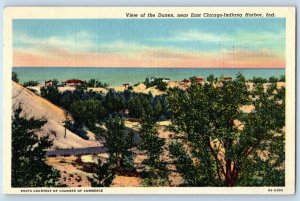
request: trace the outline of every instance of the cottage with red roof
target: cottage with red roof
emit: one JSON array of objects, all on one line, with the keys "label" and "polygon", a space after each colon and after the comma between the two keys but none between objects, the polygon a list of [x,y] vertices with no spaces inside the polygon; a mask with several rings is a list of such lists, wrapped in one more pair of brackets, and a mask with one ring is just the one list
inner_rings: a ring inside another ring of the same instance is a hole
[{"label": "cottage with red roof", "polygon": [[65,81],[65,84],[68,86],[81,86],[84,82],[84,81],[77,79],[73,79]]},{"label": "cottage with red roof", "polygon": [[226,76],[228,77],[224,77],[223,80],[224,81],[232,81],[232,77]]},{"label": "cottage with red roof", "polygon": [[198,77],[195,79],[197,83],[204,83],[205,81],[205,79],[200,77]]},{"label": "cottage with red roof", "polygon": [[185,79],[181,81],[181,82],[186,84],[191,82],[189,81],[191,80]]},{"label": "cottage with red roof", "polygon": [[51,80],[47,80],[49,81],[45,81],[45,86],[52,86],[53,85],[53,81]]}]

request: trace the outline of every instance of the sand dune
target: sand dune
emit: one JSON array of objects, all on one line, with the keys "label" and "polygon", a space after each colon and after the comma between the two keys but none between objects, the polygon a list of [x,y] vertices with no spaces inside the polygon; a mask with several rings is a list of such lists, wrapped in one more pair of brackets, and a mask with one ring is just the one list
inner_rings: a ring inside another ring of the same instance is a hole
[{"label": "sand dune", "polygon": [[20,103],[23,110],[21,115],[25,115],[29,118],[33,117],[37,119],[44,118],[48,121],[42,128],[42,130],[37,134],[41,136],[49,134],[50,138],[54,140],[52,149],[63,148],[74,148],[93,147],[101,145],[101,143],[97,141],[93,140],[85,140],[81,138],[75,134],[67,130],[67,138],[64,138],[64,133],[65,129],[63,126],[63,122],[65,119],[64,110],[41,97],[35,94],[29,90],[14,82],[13,81],[12,101],[12,105],[13,109],[17,108]]}]

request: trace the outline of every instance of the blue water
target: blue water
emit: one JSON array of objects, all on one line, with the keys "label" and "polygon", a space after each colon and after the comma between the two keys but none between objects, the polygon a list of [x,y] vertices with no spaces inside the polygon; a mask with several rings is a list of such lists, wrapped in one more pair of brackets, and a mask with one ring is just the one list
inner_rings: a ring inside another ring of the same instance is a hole
[{"label": "blue water", "polygon": [[263,69],[265,68],[258,69],[248,68],[246,69],[230,68],[225,69],[221,68],[210,69],[206,68],[135,68],[102,68],[78,67],[74,68],[68,67],[16,67],[12,70],[18,74],[21,83],[32,80],[41,83],[47,80],[56,79],[59,81],[63,81],[74,78],[83,80],[96,79],[100,81],[105,82],[112,86],[120,85],[124,83],[128,83],[133,84],[144,81],[146,77],[152,76],[169,78],[172,80],[177,81],[194,76],[207,78],[206,77],[211,74],[217,77],[221,75],[235,77],[236,74],[240,72],[248,79],[254,76],[258,77],[268,78],[272,76],[279,77],[285,74],[285,69]]}]

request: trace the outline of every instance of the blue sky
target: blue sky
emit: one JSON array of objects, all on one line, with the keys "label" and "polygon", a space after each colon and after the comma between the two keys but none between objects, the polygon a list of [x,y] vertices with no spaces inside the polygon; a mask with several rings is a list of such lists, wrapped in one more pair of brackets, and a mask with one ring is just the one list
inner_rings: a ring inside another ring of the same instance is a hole
[{"label": "blue sky", "polygon": [[[36,66],[38,61],[44,61],[48,58],[59,60],[57,53],[63,51],[66,56],[77,57],[78,64],[85,64],[80,58],[87,54],[94,55],[95,65],[109,65],[109,61],[102,61],[106,57],[111,58],[118,55],[122,57],[121,61],[110,64],[113,66],[118,65],[123,68],[130,64],[136,67],[149,65],[155,67],[171,67],[175,64],[188,65],[183,67],[201,67],[201,63],[197,62],[198,57],[206,67],[235,67],[230,65],[236,65],[236,67],[257,67],[257,65],[272,65],[276,67],[284,67],[285,41],[285,18],[241,19],[237,18],[227,19],[195,19],[73,19],[35,19],[13,20],[13,46],[17,57],[17,66],[22,66],[22,55],[26,61],[33,61],[32,66]],[[67,57],[68,63],[61,62],[61,66],[77,66],[76,62]],[[218,55],[223,57],[222,64],[211,61]],[[252,62],[238,58],[234,58],[233,53],[238,57],[248,56]],[[60,66],[58,62],[53,62],[53,66]],[[210,65],[222,65],[220,66],[208,66]],[[141,58],[145,59],[144,64]]]}]

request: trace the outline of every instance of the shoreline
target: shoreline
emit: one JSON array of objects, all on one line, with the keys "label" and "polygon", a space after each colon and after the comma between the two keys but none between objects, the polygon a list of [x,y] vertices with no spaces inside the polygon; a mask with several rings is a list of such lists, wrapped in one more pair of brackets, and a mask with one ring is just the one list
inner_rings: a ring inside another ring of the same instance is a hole
[{"label": "shoreline", "polygon": [[179,81],[194,76],[206,78],[211,74],[216,77],[227,76],[235,77],[238,73],[242,73],[246,79],[251,79],[254,77],[268,78],[273,76],[279,78],[285,75],[285,68],[262,68],[258,69],[252,68],[226,68],[228,69],[220,68],[102,68],[62,67],[52,67],[46,68],[42,67],[20,67],[11,69],[19,75],[20,83],[31,81],[36,81],[40,83],[56,78],[60,82],[70,79],[75,79],[73,78],[89,81],[87,80],[94,79],[107,83],[112,86],[117,86],[127,82],[134,84],[144,82],[146,77],[164,77],[169,78],[174,81]]}]

